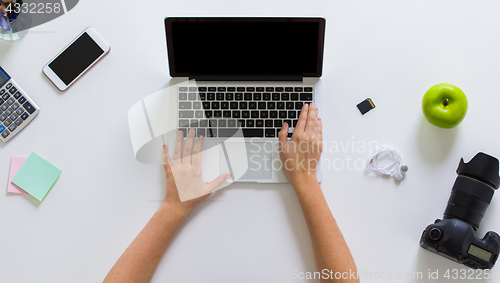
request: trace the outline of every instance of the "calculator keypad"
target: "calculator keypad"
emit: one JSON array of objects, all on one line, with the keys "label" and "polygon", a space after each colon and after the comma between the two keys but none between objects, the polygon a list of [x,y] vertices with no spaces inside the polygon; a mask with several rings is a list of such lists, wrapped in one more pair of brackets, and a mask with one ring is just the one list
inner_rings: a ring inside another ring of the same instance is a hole
[{"label": "calculator keypad", "polygon": [[0,87],[0,140],[5,141],[9,140],[14,135],[18,132],[38,114],[38,108],[18,86],[11,78],[9,82]]}]

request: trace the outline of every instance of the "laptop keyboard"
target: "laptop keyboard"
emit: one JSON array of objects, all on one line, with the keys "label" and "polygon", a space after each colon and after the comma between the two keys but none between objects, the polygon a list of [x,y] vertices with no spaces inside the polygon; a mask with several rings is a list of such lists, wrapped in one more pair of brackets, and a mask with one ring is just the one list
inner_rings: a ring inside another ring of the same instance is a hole
[{"label": "laptop keyboard", "polygon": [[178,90],[179,100],[179,130],[184,132],[186,137],[189,128],[196,128],[196,136],[215,137],[229,137],[276,138],[284,122],[287,122],[290,127],[288,136],[291,137],[304,103],[311,103],[313,99],[313,87],[268,87],[256,87],[252,86],[242,87],[206,87],[202,86],[196,87],[180,86]]}]

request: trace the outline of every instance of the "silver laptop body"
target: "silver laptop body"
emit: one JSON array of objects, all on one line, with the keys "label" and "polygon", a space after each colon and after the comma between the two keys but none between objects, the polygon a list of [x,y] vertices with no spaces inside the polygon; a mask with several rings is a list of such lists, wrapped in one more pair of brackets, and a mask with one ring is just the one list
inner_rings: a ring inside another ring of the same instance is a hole
[{"label": "silver laptop body", "polygon": [[[169,123],[175,123],[186,135],[189,128],[195,128],[197,137],[202,135],[206,137],[202,153],[203,179],[208,182],[223,173],[231,173],[235,182],[281,183],[288,181],[279,158],[277,133],[285,121],[290,125],[289,138],[292,134],[303,104],[314,102],[321,108],[321,83],[325,22],[323,18],[165,18],[169,66],[171,74],[169,104],[177,107],[168,117]],[[172,155],[175,140],[174,136],[167,141]],[[318,180],[322,179],[321,165],[317,171]]]}]

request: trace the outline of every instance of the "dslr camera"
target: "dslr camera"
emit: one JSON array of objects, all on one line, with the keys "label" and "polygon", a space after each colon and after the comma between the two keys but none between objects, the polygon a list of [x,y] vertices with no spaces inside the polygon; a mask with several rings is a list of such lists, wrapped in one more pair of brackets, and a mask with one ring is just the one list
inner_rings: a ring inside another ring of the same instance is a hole
[{"label": "dslr camera", "polygon": [[500,236],[495,232],[490,231],[481,239],[477,237],[476,231],[479,227],[494,194],[494,191],[498,189],[500,184],[499,169],[499,161],[494,157],[480,152],[466,164],[462,158],[456,171],[458,175],[456,179],[442,220],[438,219],[432,224],[426,227],[420,239],[420,246],[425,249],[472,268],[477,269],[491,269],[497,260],[500,249]]}]

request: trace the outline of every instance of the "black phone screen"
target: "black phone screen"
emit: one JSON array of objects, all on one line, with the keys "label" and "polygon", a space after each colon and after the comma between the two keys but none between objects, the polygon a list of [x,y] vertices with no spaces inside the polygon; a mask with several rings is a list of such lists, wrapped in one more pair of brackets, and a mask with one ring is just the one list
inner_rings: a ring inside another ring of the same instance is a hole
[{"label": "black phone screen", "polygon": [[90,66],[93,62],[99,58],[104,52],[94,40],[85,32],[77,39],[55,59],[48,65],[60,79],[67,85],[68,85]]}]

